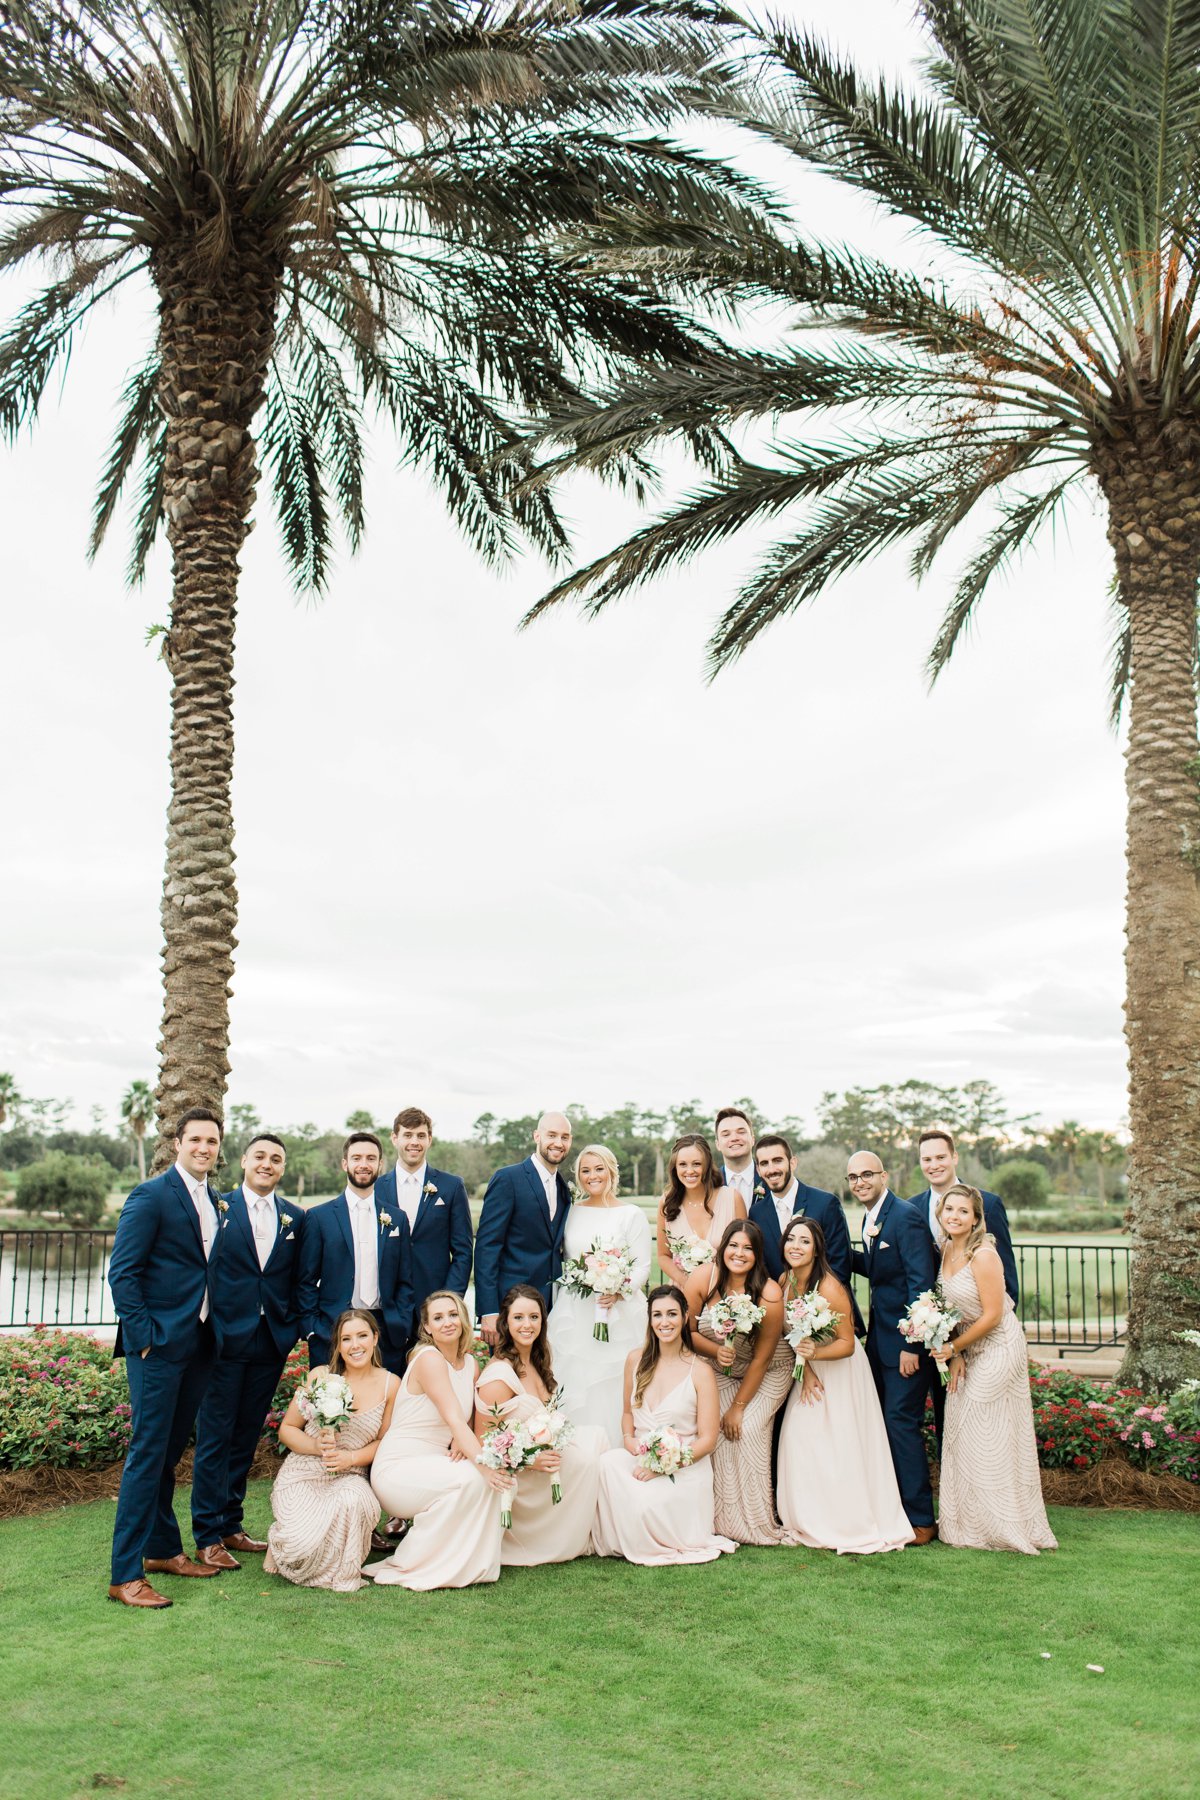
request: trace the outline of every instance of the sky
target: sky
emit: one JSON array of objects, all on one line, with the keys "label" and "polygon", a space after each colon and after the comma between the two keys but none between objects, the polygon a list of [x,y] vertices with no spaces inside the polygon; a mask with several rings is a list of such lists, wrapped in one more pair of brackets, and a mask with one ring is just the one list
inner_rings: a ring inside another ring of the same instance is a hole
[{"label": "sky", "polygon": [[[764,636],[736,667],[705,684],[706,633],[755,551],[747,539],[641,591],[592,624],[564,610],[519,633],[520,616],[552,579],[533,556],[498,575],[478,562],[382,432],[371,440],[368,538],[358,558],[342,556],[321,602],[294,598],[266,505],[244,552],[236,662],[234,810],[240,904],[229,1096],[281,1126],[423,1105],[444,1137],[464,1135],[485,1110],[505,1117],[579,1101],[593,1109],[754,1096],[767,1114],[814,1119],[822,1092],[916,1077],[947,1084],[990,1078],[1020,1113],[1114,1128],[1123,1118],[1123,745],[1107,726],[1110,559],[1100,518],[1084,508],[986,596],[977,625],[931,694],[922,668],[957,567],[953,555],[918,589],[900,556],[879,560]],[[169,613],[168,559],[158,551],[143,589],[127,589],[120,532],[93,566],[85,560],[90,504],[126,369],[141,356],[146,316],[128,300],[96,322],[34,435],[0,456],[7,662],[0,713],[7,875],[0,900],[0,1061],[27,1095],[69,1099],[80,1124],[96,1104],[111,1118],[130,1079],[154,1079],[159,1012],[159,912],[167,795],[168,674],[143,635]],[[798,0],[789,11],[867,60],[898,71],[914,48],[905,4]],[[877,246],[895,242],[884,224],[813,177],[790,197],[811,229]],[[581,483],[565,497],[581,559],[616,542],[635,515],[607,489]]]}]

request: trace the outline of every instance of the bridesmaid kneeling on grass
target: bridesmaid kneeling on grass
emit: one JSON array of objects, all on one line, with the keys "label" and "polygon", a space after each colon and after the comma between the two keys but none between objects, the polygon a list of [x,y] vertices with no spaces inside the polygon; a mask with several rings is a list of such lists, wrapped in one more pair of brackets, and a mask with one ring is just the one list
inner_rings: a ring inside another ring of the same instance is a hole
[{"label": "bridesmaid kneeling on grass", "polygon": [[[662,1284],[650,1292],[648,1332],[642,1351],[630,1353],[626,1363],[622,1428],[624,1447],[601,1458],[599,1495],[592,1542],[597,1555],[616,1556],[641,1565],[708,1562],[736,1549],[736,1543],[714,1533],[714,1492],[711,1454],[720,1434],[716,1379],[710,1367],[694,1353],[684,1296],[676,1286]],[[641,1446],[665,1430],[673,1433],[692,1450],[692,1460],[669,1479],[642,1466]]]},{"label": "bridesmaid kneeling on grass", "polygon": [[[511,1506],[513,1523],[501,1538],[501,1561],[504,1566],[528,1566],[567,1561],[588,1554],[597,1496],[600,1456],[608,1447],[608,1436],[600,1427],[578,1426],[561,1451],[544,1448],[519,1476]],[[476,1433],[481,1437],[496,1422],[490,1415],[494,1410],[505,1420],[527,1420],[557,1405],[561,1394],[551,1362],[546,1313],[539,1289],[520,1283],[504,1294],[497,1319],[496,1354],[480,1375],[476,1392]],[[556,1479],[561,1487],[561,1500],[555,1505],[551,1492]]]},{"label": "bridesmaid kneeling on grass", "polygon": [[805,1546],[861,1554],[896,1550],[911,1542],[914,1534],[902,1507],[880,1405],[865,1351],[854,1339],[851,1295],[829,1266],[822,1225],[799,1214],[788,1223],[780,1247],[784,1266],[781,1280],[785,1317],[789,1303],[816,1292],[839,1317],[832,1341],[801,1340],[796,1351],[803,1364],[802,1380],[794,1380],[783,1418],[778,1452],[777,1497],[780,1520]]},{"label": "bridesmaid kneeling on grass", "polygon": [[392,1556],[363,1570],[378,1585],[398,1584],[417,1591],[497,1581],[500,1570],[500,1529],[497,1491],[511,1485],[509,1476],[479,1467],[476,1461],[481,1446],[470,1425],[475,1409],[476,1364],[470,1353],[474,1332],[461,1296],[445,1289],[429,1294],[422,1307],[419,1333],[394,1404],[391,1426],[377,1451],[371,1478],[378,1504],[389,1514],[412,1520],[411,1529]]},{"label": "bridesmaid kneeling on grass", "polygon": [[390,1420],[399,1383],[382,1368],[378,1326],[371,1312],[348,1308],[334,1323],[329,1367],[312,1370],[309,1380],[326,1373],[343,1377],[353,1393],[353,1409],[342,1431],[322,1430],[302,1412],[301,1391],[293,1397],[278,1432],[289,1452],[272,1487],[271,1501],[275,1518],[268,1535],[264,1572],[279,1575],[296,1584],[350,1593],[363,1585],[361,1570],[379,1514],[379,1504],[366,1477]]}]

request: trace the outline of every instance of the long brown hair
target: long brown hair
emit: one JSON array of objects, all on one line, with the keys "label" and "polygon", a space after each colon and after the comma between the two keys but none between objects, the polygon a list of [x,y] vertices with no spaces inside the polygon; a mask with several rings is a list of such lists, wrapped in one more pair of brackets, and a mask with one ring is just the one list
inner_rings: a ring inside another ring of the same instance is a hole
[{"label": "long brown hair", "polygon": [[725,1264],[725,1251],[733,1236],[740,1233],[747,1236],[755,1256],[755,1263],[745,1280],[745,1291],[755,1304],[760,1303],[763,1291],[770,1277],[765,1258],[763,1235],[758,1225],[748,1219],[733,1219],[724,1231],[713,1260],[716,1271],[716,1283],[709,1293],[723,1298],[731,1275]]},{"label": "long brown hair", "polygon": [[693,1348],[687,1302],[684,1294],[675,1284],[661,1284],[650,1291],[647,1302],[647,1330],[645,1342],[635,1373],[632,1396],[632,1406],[637,1407],[652,1379],[661,1355],[660,1343],[650,1323],[650,1313],[656,1300],[673,1299],[680,1308],[682,1319],[681,1343],[686,1352],[693,1353]]},{"label": "long brown hair", "polygon": [[975,1220],[964,1245],[965,1260],[969,1262],[984,1243],[995,1244],[994,1237],[987,1232],[983,1196],[979,1189],[967,1183],[955,1182],[937,1202],[935,1213],[940,1225],[942,1209],[947,1199],[954,1195],[961,1195],[970,1200]]},{"label": "long brown hair", "polygon": [[502,1297],[497,1318],[495,1359],[508,1362],[518,1376],[523,1356],[509,1329],[508,1316],[511,1307],[519,1300],[531,1301],[539,1307],[541,1318],[540,1331],[528,1353],[528,1362],[550,1394],[557,1390],[549,1347],[546,1304],[540,1291],[530,1284],[521,1283],[513,1286]]},{"label": "long brown hair", "polygon": [[680,1214],[687,1191],[677,1173],[677,1159],[680,1151],[689,1148],[700,1148],[705,1156],[705,1171],[701,1181],[705,1208],[711,1218],[714,1211],[712,1200],[721,1187],[711,1146],[702,1134],[688,1133],[676,1140],[672,1147],[668,1163],[668,1182],[663,1198],[663,1218],[672,1223]]},{"label": "long brown hair", "polygon": [[383,1367],[380,1346],[380,1329],[377,1321],[371,1312],[364,1309],[351,1307],[345,1310],[335,1320],[332,1331],[328,1366],[332,1374],[343,1374],[346,1366],[340,1352],[340,1335],[350,1320],[360,1320],[370,1328],[374,1338],[371,1367]]},{"label": "long brown hair", "polygon": [[786,1299],[788,1287],[792,1289],[793,1297],[798,1297],[800,1292],[795,1270],[789,1266],[783,1253],[790,1237],[802,1226],[808,1229],[812,1238],[814,1253],[812,1267],[806,1291],[819,1287],[821,1281],[834,1273],[829,1261],[825,1236],[822,1226],[815,1220],[797,1212],[789,1221],[781,1237],[780,1252],[783,1262],[781,1281]]}]

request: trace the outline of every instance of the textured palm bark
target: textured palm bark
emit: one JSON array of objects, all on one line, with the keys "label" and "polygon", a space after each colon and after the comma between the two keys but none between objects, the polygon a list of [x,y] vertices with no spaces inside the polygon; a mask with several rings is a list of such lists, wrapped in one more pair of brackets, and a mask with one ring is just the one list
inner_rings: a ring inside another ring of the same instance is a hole
[{"label": "textured palm bark", "polygon": [[157,1107],[160,1132],[153,1165],[159,1171],[173,1160],[174,1123],[187,1107],[204,1105],[223,1115],[228,1072],[229,1010],[237,913],[231,807],[233,660],[240,549],[248,531],[257,478],[252,423],[263,397],[264,377],[274,339],[278,270],[258,255],[230,256],[215,276],[201,280],[188,260],[157,263],[162,361],[159,396],[167,421],[164,503],[173,561],[173,603],[164,655],[172,675],[171,784],[162,911],[164,990]]},{"label": "textured palm bark", "polygon": [[1132,656],[1127,759],[1127,1036],[1132,1147],[1129,1176],[1134,1256],[1127,1352],[1121,1378],[1155,1389],[1175,1387],[1195,1360],[1172,1334],[1200,1321],[1200,776],[1195,668],[1197,583],[1200,572],[1200,443],[1190,433],[1169,444],[1149,424],[1133,443],[1114,448],[1099,470],[1109,507],[1109,535],[1116,557],[1120,597],[1128,613]]}]

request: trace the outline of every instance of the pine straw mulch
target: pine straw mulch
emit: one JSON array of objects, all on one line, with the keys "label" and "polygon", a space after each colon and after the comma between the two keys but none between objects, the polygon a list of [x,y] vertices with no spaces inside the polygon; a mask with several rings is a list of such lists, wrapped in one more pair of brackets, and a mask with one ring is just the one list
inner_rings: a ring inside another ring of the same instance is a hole
[{"label": "pine straw mulch", "polygon": [[[1136,1469],[1121,1457],[1106,1457],[1086,1471],[1041,1470],[1042,1490],[1048,1505],[1125,1510],[1165,1510],[1200,1513],[1200,1486],[1177,1477]],[[34,1515],[85,1502],[116,1498],[123,1465],[117,1464],[96,1471],[47,1468],[0,1473],[0,1520]],[[251,1479],[273,1479],[280,1460],[270,1447],[260,1448],[251,1471]],[[178,1480],[185,1485],[191,1480],[191,1452],[186,1453],[178,1468]]]},{"label": "pine straw mulch", "polygon": [[[100,1469],[80,1470],[61,1468],[41,1468],[0,1472],[0,1520],[30,1516],[85,1502],[117,1498],[123,1464],[117,1463]],[[273,1479],[281,1460],[270,1447],[260,1446],[251,1470],[251,1479]],[[177,1478],[184,1485],[191,1481],[192,1454],[189,1450],[178,1465]]]}]

